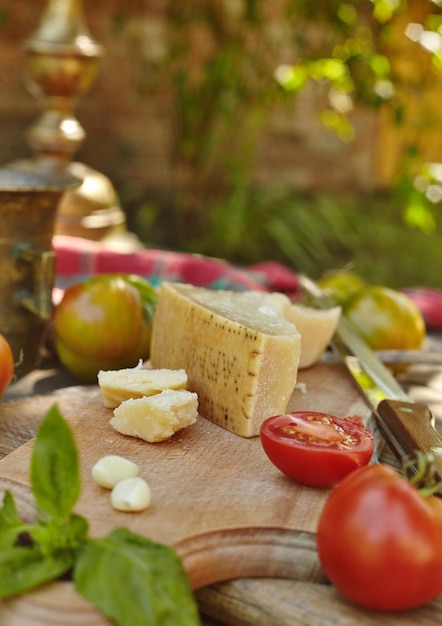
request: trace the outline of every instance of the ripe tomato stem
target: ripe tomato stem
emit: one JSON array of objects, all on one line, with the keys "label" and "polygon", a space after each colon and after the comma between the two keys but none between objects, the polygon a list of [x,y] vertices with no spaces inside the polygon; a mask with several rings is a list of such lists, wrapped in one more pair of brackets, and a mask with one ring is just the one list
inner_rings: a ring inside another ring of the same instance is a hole
[{"label": "ripe tomato stem", "polygon": [[437,474],[433,454],[425,454],[420,451],[416,451],[416,458],[405,463],[402,469],[402,475],[419,490],[420,494],[424,497],[429,497],[437,494],[442,496],[442,482]]}]

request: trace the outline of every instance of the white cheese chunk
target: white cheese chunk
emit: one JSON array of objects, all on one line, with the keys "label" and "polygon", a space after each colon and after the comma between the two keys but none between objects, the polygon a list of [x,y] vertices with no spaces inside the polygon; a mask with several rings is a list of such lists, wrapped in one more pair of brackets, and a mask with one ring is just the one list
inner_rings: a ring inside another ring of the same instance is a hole
[{"label": "white cheese chunk", "polygon": [[151,443],[163,441],[170,438],[176,432],[195,423],[198,416],[198,394],[185,390],[171,390],[167,389],[158,394],[151,396],[126,400],[113,410],[114,417],[109,421],[113,428],[122,434],[140,438]]},{"label": "white cheese chunk", "polygon": [[98,382],[102,395],[104,406],[108,408],[114,408],[124,401],[128,399],[154,395],[166,389],[185,389],[187,385],[187,373],[182,369],[177,370],[163,369],[155,370],[136,367],[117,370],[110,370],[108,371],[100,370],[98,374]]}]

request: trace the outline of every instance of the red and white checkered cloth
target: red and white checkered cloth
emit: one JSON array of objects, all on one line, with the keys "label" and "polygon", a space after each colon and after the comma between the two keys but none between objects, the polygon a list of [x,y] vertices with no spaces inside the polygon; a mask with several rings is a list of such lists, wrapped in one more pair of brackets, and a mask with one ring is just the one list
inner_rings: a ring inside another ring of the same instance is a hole
[{"label": "red and white checkered cloth", "polygon": [[[247,267],[238,267],[223,260],[187,253],[145,248],[131,252],[119,252],[99,242],[70,236],[55,235],[53,239],[53,247],[57,254],[54,298],[57,302],[62,291],[72,284],[98,274],[119,272],[136,274],[148,279],[154,286],[164,280],[179,281],[215,289],[280,291],[295,299],[300,294],[296,272],[275,261],[267,261]],[[442,290],[416,287],[405,291],[423,313],[428,326],[437,330],[442,330]]]},{"label": "red and white checkered cloth", "polygon": [[57,254],[56,267],[56,288],[63,289],[74,283],[98,274],[118,272],[138,274],[156,285],[165,280],[185,282],[199,286],[217,289],[243,290],[249,289],[283,291],[288,293],[297,292],[298,286],[296,274],[282,265],[271,261],[244,268],[236,266],[222,260],[194,254],[145,248],[131,252],[118,252],[99,242],[75,237],[56,235],[53,239],[53,247]]}]

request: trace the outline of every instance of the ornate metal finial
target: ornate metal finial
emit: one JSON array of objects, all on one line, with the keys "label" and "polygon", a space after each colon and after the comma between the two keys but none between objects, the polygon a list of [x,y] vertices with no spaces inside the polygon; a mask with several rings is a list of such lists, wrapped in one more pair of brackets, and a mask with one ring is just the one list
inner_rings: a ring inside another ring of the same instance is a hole
[{"label": "ornate metal finial", "polygon": [[29,91],[37,100],[42,111],[39,117],[27,132],[26,138],[34,154],[34,159],[13,164],[27,170],[56,175],[68,173],[84,182],[80,187],[65,194],[59,206],[54,233],[86,237],[95,240],[108,238],[121,248],[140,247],[137,237],[127,232],[125,216],[119,204],[119,200],[111,182],[105,175],[84,164],[72,161],[73,156],[85,139],[85,131],[75,115],[75,109],[79,98],[87,92],[95,79],[104,50],[91,36],[85,22],[81,0],[48,0],[36,30],[24,43],[26,58],[26,73],[25,82]]},{"label": "ornate metal finial", "polygon": [[97,74],[99,62],[104,52],[103,48],[92,39],[85,24],[82,7],[80,0],[49,0],[36,31],[24,44],[26,55],[26,85],[31,94],[35,96],[42,109],[39,119],[32,125],[27,134],[27,139],[38,159],[48,159],[53,166],[64,166],[69,162],[84,140],[85,132],[74,113],[78,98],[88,91]]}]

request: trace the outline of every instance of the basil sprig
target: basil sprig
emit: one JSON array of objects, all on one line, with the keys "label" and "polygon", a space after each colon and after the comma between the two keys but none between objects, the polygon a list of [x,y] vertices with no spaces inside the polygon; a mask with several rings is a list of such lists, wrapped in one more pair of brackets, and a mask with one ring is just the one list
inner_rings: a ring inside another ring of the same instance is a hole
[{"label": "basil sprig", "polygon": [[81,490],[80,466],[77,448],[70,428],[55,404],[50,408],[37,433],[31,460],[31,486],[37,509],[37,523],[29,524],[20,519],[12,492],[6,490],[0,512],[0,599],[21,594],[60,577],[71,577],[78,593],[94,604],[101,613],[119,626],[198,626],[200,622],[197,608],[186,573],[178,556],[172,548],[136,534],[125,528],[117,528],[104,538],[89,538],[87,519],[72,512]]}]

